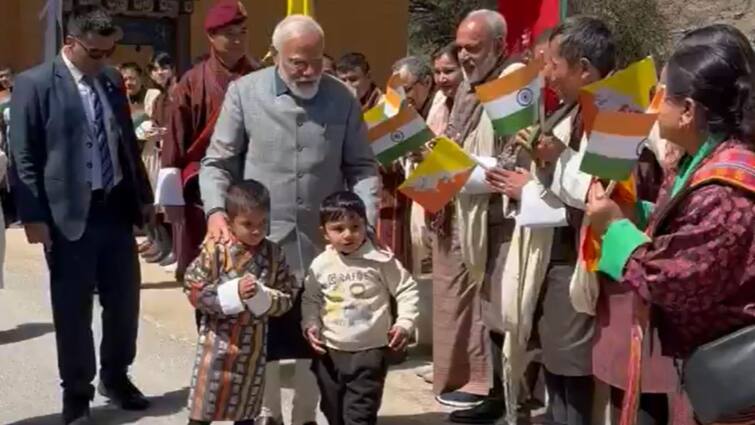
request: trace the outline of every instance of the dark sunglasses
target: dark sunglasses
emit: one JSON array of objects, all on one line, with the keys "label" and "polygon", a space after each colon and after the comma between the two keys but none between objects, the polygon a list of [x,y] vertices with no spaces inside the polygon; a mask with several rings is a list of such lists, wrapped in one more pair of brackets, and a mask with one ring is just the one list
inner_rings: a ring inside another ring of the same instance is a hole
[{"label": "dark sunglasses", "polygon": [[75,37],[72,37],[73,40],[82,47],[87,54],[90,59],[96,60],[100,60],[105,58],[109,58],[114,52],[116,48],[115,44],[109,49],[106,50],[93,48],[88,46],[81,40]]}]

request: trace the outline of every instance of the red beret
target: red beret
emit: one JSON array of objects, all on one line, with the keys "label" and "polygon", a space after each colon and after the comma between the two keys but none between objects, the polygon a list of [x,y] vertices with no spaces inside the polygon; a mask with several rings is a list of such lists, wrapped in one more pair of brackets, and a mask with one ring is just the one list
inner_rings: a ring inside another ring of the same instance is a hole
[{"label": "red beret", "polygon": [[229,25],[241,23],[246,20],[247,16],[246,10],[240,1],[236,0],[219,0],[209,10],[205,19],[204,27],[207,32],[210,32]]}]

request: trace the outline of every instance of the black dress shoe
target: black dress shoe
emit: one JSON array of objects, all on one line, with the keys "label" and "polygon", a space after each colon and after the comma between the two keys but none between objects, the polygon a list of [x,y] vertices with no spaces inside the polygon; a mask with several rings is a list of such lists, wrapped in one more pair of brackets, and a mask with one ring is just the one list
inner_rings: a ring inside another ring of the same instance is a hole
[{"label": "black dress shoe", "polygon": [[90,414],[89,405],[89,401],[85,399],[81,400],[68,400],[64,401],[62,416],[64,424],[68,425],[88,423]]},{"label": "black dress shoe", "polygon": [[261,416],[256,419],[255,424],[256,425],[283,425],[282,421],[280,421],[272,417],[268,416]]},{"label": "black dress shoe", "polygon": [[449,419],[452,423],[473,424],[493,424],[505,414],[505,405],[503,400],[493,399],[487,399],[478,406],[468,409],[455,411],[450,414]]},{"label": "black dress shoe", "polygon": [[98,392],[105,397],[125,410],[139,411],[147,409],[150,403],[141,392],[130,380],[126,378],[116,383],[106,383],[101,381],[98,386]]}]

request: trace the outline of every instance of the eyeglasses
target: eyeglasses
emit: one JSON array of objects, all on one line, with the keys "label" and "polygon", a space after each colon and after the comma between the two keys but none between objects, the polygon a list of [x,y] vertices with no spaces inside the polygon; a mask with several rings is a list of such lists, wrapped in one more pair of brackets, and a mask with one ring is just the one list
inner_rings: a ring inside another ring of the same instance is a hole
[{"label": "eyeglasses", "polygon": [[323,58],[315,59],[310,61],[298,59],[288,58],[287,61],[288,65],[296,71],[299,72],[303,72],[311,66],[313,68],[322,68],[323,64]]},{"label": "eyeglasses", "polygon": [[75,42],[80,45],[87,54],[89,58],[95,60],[99,60],[107,58],[111,56],[114,52],[116,48],[115,44],[109,49],[106,50],[93,48],[87,45],[81,40],[75,37],[72,37]]},{"label": "eyeglasses", "polygon": [[404,92],[407,93],[411,92],[414,88],[416,86],[421,82],[418,80],[416,80],[410,84],[407,84],[403,85]]}]

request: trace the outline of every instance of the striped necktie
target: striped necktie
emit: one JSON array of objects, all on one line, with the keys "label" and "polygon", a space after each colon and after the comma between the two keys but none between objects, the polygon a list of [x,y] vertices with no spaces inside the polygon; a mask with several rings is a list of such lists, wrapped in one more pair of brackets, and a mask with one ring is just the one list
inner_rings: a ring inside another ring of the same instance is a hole
[{"label": "striped necktie", "polygon": [[89,86],[92,93],[94,116],[94,132],[93,132],[101,163],[102,183],[102,187],[105,191],[109,191],[112,187],[114,182],[114,174],[112,160],[109,147],[105,123],[103,105],[93,79],[90,77],[85,77],[85,81]]}]

